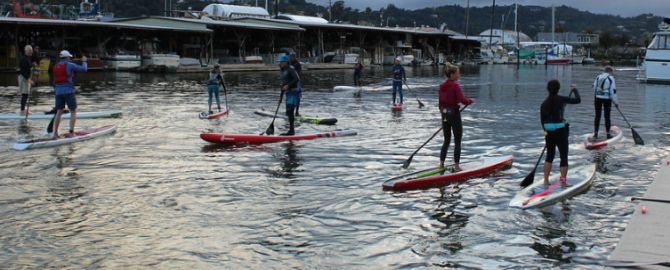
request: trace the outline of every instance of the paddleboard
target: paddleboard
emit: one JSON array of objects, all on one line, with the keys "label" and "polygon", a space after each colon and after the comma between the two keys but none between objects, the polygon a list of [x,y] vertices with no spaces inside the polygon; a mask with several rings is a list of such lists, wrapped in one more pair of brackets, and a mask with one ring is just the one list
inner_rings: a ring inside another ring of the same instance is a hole
[{"label": "paddleboard", "polygon": [[509,204],[510,207],[524,209],[534,208],[547,206],[572,197],[580,193],[588,188],[595,177],[596,165],[585,165],[570,169],[567,176],[568,187],[562,188],[559,181],[560,173],[549,177],[550,186],[546,189],[542,179],[536,179],[534,183],[518,192]]},{"label": "paddleboard", "polygon": [[403,105],[405,104],[399,103],[392,103],[394,104],[390,104],[390,107],[392,111],[399,111],[403,110]]},{"label": "paddleboard", "polygon": [[[103,118],[121,117],[122,113],[121,111],[100,111],[98,112],[77,112],[77,119]],[[42,112],[44,113],[35,113],[28,115],[27,119],[32,120],[49,120],[53,118],[54,114],[50,113]],[[19,120],[26,119],[27,116],[13,113],[6,113],[4,114],[0,114],[0,120]],[[61,119],[70,119],[70,113],[64,113],[61,115]]]},{"label": "paddleboard", "polygon": [[386,180],[383,184],[383,189],[390,190],[405,190],[422,189],[445,186],[454,182],[463,181],[472,178],[484,176],[505,168],[511,167],[513,162],[513,156],[509,156],[493,157],[485,157],[473,162],[461,163],[460,166],[462,170],[458,172],[449,172],[449,168],[445,169],[435,168],[427,169],[399,176]]},{"label": "paddleboard", "polygon": [[115,125],[109,125],[101,127],[88,129],[80,131],[75,131],[75,136],[67,137],[61,134],[56,140],[50,137],[18,142],[13,145],[13,149],[18,150],[23,150],[56,146],[60,145],[69,144],[90,139],[112,133],[116,130],[117,126]]},{"label": "paddleboard", "polygon": [[209,114],[205,112],[201,112],[199,115],[199,118],[202,119],[215,119],[223,116],[228,115],[229,111],[230,110],[226,110],[226,111]]},{"label": "paddleboard", "polygon": [[361,87],[353,86],[335,86],[334,88],[333,86],[333,91],[348,91],[357,90],[361,90]]},{"label": "paddleboard", "polygon": [[593,137],[594,134],[588,134],[584,141],[584,145],[586,149],[590,150],[594,150],[603,148],[609,145],[619,141],[623,138],[623,133],[618,126],[611,126],[610,133],[613,134],[613,137],[609,139],[605,139],[607,135],[601,133],[599,139],[594,140]]},{"label": "paddleboard", "polygon": [[[335,118],[324,118],[322,119],[317,117],[303,116],[299,116],[295,118],[299,122],[314,124],[329,125],[334,125],[339,121]],[[269,113],[262,111],[255,111],[254,113],[258,115],[270,117],[274,117],[274,114]],[[288,120],[288,116],[282,114],[282,115],[278,114],[277,117],[283,119]]]},{"label": "paddleboard", "polygon": [[278,136],[270,135],[272,136],[267,136],[252,134],[230,134],[208,133],[203,133],[199,136],[204,140],[213,143],[230,145],[237,144],[259,144],[280,142],[285,141],[308,140],[323,138],[331,138],[357,135],[357,132],[353,130],[341,130],[339,131],[311,134],[304,135]]}]

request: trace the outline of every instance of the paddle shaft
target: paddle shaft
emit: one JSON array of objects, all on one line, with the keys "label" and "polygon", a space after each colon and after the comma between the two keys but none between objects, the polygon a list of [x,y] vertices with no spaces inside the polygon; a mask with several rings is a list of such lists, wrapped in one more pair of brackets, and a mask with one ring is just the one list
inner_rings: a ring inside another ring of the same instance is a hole
[{"label": "paddle shaft", "polygon": [[636,132],[632,126],[628,121],[625,116],[619,108],[618,106],[615,106],[617,110],[621,115],[625,121],[628,125],[631,130],[635,143],[640,145],[644,145],[644,143],[640,135]]},{"label": "paddle shaft", "polygon": [[615,107],[619,113],[620,113],[622,117],[629,127],[630,128],[632,128],[632,126],[626,118],[624,114],[622,112],[618,107],[619,106],[615,106]]},{"label": "paddle shaft", "polygon": [[[406,168],[408,167],[415,154],[417,154],[420,150],[421,149],[436,136],[439,132],[443,130],[443,127],[440,127],[430,138],[421,145],[418,149],[414,151],[412,155],[404,162],[403,167]],[[459,112],[461,112],[470,105],[466,105],[462,108],[461,108]]]},{"label": "paddle shaft", "polygon": [[652,199],[636,197],[632,197],[631,200],[632,201],[648,201],[653,202],[666,203],[670,203],[670,200],[656,199]]},{"label": "paddle shaft", "polygon": [[224,97],[226,109],[228,112],[229,108],[227,98],[227,90],[224,82],[222,78],[220,81],[220,83],[222,86],[224,90]]},{"label": "paddle shaft", "polygon": [[424,104],[419,100],[417,95],[411,89],[407,83],[407,82],[403,80],[404,84],[405,84],[409,91],[413,92],[416,99],[419,104],[419,106],[420,108],[424,107]]},{"label": "paddle shaft", "polygon": [[266,134],[270,135],[274,134],[274,122],[278,113],[278,111],[282,101],[284,93],[284,91],[281,91],[277,107],[276,108],[272,121],[270,125],[266,130]]}]

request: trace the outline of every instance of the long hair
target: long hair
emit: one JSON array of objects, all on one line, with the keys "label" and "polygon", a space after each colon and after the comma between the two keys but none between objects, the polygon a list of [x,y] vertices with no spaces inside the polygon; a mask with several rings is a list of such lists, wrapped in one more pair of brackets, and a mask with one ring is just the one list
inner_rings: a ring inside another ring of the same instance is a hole
[{"label": "long hair", "polygon": [[545,104],[547,104],[547,109],[548,107],[549,111],[553,111],[553,99],[557,96],[560,89],[560,82],[555,79],[548,81],[547,86],[548,95],[545,100]]}]

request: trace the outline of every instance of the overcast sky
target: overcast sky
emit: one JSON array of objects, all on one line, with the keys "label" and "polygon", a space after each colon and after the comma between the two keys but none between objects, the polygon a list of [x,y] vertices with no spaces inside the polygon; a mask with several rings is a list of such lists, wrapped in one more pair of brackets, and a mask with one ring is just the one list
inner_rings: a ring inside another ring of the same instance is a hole
[{"label": "overcast sky", "polygon": [[[520,5],[529,5],[550,6],[552,3],[556,5],[567,5],[582,10],[586,10],[595,13],[620,15],[626,17],[634,16],[645,13],[652,13],[659,16],[670,17],[670,0],[517,0]],[[344,0],[346,6],[363,9],[369,6],[373,9],[378,9],[389,4],[393,4],[398,7],[409,9],[416,9],[425,7],[458,4],[465,6],[468,0]],[[491,6],[492,0],[470,0],[470,6]],[[513,4],[515,0],[496,0],[496,5],[506,5]],[[311,2],[326,6],[328,5],[328,0],[307,0]]]}]

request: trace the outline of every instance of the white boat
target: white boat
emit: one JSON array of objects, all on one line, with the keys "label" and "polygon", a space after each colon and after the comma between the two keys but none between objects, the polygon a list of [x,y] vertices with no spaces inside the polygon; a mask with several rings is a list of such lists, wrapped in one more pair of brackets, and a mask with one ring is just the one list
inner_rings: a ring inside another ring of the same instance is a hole
[{"label": "white boat", "polygon": [[105,69],[111,70],[124,71],[135,70],[141,67],[141,58],[139,54],[125,53],[118,53],[111,55],[107,55],[103,57],[103,64]]},{"label": "white boat", "polygon": [[50,137],[18,142],[13,145],[13,149],[18,150],[24,150],[38,148],[51,147],[60,145],[69,144],[90,139],[112,133],[116,130],[117,126],[115,125],[110,125],[97,128],[93,128],[81,131],[76,131],[74,136],[68,137],[61,136],[56,139],[48,138]]},{"label": "white boat", "polygon": [[354,64],[358,63],[359,59],[359,54],[353,53],[348,53],[344,55],[344,64]]},{"label": "white boat", "polygon": [[142,55],[142,62],[141,69],[149,71],[175,71],[179,67],[180,61],[180,56],[176,54],[160,54],[156,53],[154,54]]},{"label": "white boat", "polygon": [[644,62],[645,74],[646,75],[639,78],[647,82],[670,83],[670,18],[665,18],[661,24],[659,24],[659,32],[656,32],[650,44],[647,48]]},{"label": "white boat", "polygon": [[[105,118],[121,117],[122,111],[100,111],[98,112],[77,112],[77,118],[80,119]],[[32,120],[49,120],[53,118],[54,114],[42,113],[32,113],[34,114],[29,114],[27,119]],[[14,113],[5,113],[0,115],[0,120],[21,120],[26,119],[26,116]],[[71,114],[65,113],[61,115],[61,119],[69,119]]]},{"label": "white boat", "polygon": [[262,64],[263,62],[263,60],[262,56],[256,55],[253,55],[249,56],[245,56],[244,59],[245,63],[248,64]]}]

